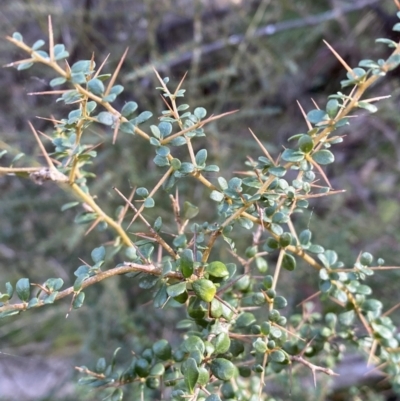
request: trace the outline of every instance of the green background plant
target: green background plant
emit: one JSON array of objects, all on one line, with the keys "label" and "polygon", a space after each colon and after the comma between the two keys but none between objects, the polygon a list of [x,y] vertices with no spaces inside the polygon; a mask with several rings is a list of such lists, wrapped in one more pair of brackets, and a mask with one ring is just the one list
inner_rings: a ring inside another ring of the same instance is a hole
[{"label": "green background plant", "polygon": [[[20,181],[8,178],[4,185],[11,185],[13,191],[9,191],[12,197],[8,207],[19,212],[14,214],[4,231],[8,238],[4,249],[5,255],[13,249],[6,246],[16,240],[23,242],[25,247],[19,258],[13,258],[13,263],[17,272],[15,278],[11,277],[6,279],[14,282],[21,277],[31,276],[32,266],[43,266],[35,282],[55,275],[49,260],[56,264],[56,268],[61,269],[64,281],[69,280],[73,272],[77,267],[76,262],[78,257],[84,258],[87,263],[92,263],[89,257],[91,251],[102,243],[114,240],[109,231],[98,234],[92,232],[89,236],[83,237],[87,227],[83,227],[76,231],[76,226],[62,224],[66,214],[70,219],[74,218],[73,209],[65,212],[64,216],[59,214],[59,207],[67,201],[72,201],[72,197],[67,190],[67,195],[63,194],[53,186],[47,184],[40,188],[26,180]],[[146,328],[151,327],[154,336],[151,341],[159,339],[162,334],[161,328],[157,326],[157,319],[171,320],[179,315],[179,309],[168,311],[156,311],[149,306],[138,307],[151,299],[152,294],[145,286],[151,284],[143,284],[144,289],[140,290],[130,282],[123,280],[120,285],[126,290],[120,293],[115,282],[109,284],[106,280],[103,287],[96,286],[93,290],[88,290],[86,304],[92,304],[99,312],[83,314],[84,320],[72,320],[73,313],[65,323],[63,319],[68,306],[54,306],[58,312],[52,319],[60,319],[64,328],[71,325],[71,331],[75,333],[73,337],[68,330],[64,331],[64,339],[59,340],[60,344],[66,342],[69,346],[71,339],[73,346],[75,337],[77,346],[81,344],[81,335],[75,335],[87,331],[92,334],[85,341],[87,350],[95,351],[102,355],[106,354],[109,358],[114,350],[112,340],[116,345],[123,344],[127,339],[127,346],[140,353],[145,345]],[[132,138],[128,135],[119,135],[115,145],[111,146],[111,133],[96,124],[96,129],[89,129],[85,135],[85,141],[90,144],[99,142],[98,137],[99,133],[105,142],[100,148],[93,170],[98,176],[91,189],[97,196],[99,200],[108,199],[109,213],[119,205],[124,204],[120,197],[111,190],[113,185],[124,193],[128,194],[131,186],[136,185],[140,187],[145,186],[151,189],[147,182],[157,182],[160,178],[160,171],[152,166],[151,160],[154,156],[153,150],[148,146],[141,148],[139,152],[132,144]],[[373,240],[377,237],[382,241],[380,236],[379,225],[375,224],[376,218],[371,225],[371,218],[366,218],[368,231],[361,225],[361,229],[357,227],[358,215],[358,210],[354,211],[351,207],[346,208],[341,199],[347,199],[342,195],[336,195],[325,199],[315,204],[315,213],[311,216],[307,214],[296,222],[299,226],[310,227],[314,233],[314,239],[328,249],[336,249],[348,266],[356,255],[354,250],[356,244],[358,249],[371,249],[367,244],[371,246]],[[255,142],[245,128],[246,124],[251,125],[252,129],[258,136],[265,131],[266,122],[268,122],[268,130],[277,135],[269,135],[270,140],[274,142],[274,146],[270,146],[267,140],[267,147],[273,155],[279,154],[280,143],[284,143],[281,127],[286,127],[282,122],[282,115],[287,113],[283,113],[275,119],[276,127],[271,124],[271,116],[267,119],[252,117],[249,122],[246,111],[252,112],[257,111],[255,105],[251,102],[259,95],[243,97],[251,100],[250,102],[246,100],[246,108],[241,107],[243,103],[235,103],[235,96],[226,96],[233,102],[224,102],[222,112],[233,108],[240,107],[242,115],[239,119],[234,116],[226,117],[227,123],[222,120],[218,120],[218,125],[209,125],[212,147],[208,149],[208,160],[211,159],[213,164],[222,165],[221,175],[229,178],[228,167],[232,169],[242,169],[243,154],[238,152],[243,138],[250,144],[249,153],[258,155],[260,151]],[[208,191],[197,185],[193,188],[188,179],[182,179],[179,184],[179,196],[181,200],[182,208],[186,199],[196,204],[200,212],[196,219],[202,221],[215,219],[215,215],[208,215],[209,206]],[[158,99],[158,95],[151,94],[145,96],[140,88],[130,88],[128,83],[125,87],[124,96],[129,93],[127,100],[135,99],[142,109],[161,110],[162,103]],[[189,78],[182,84],[187,90],[188,98],[185,93],[185,102],[189,103],[192,111],[201,105],[210,110],[207,101],[202,103],[200,98],[196,94],[200,86],[195,79],[197,75],[200,79],[203,74],[199,72],[193,76],[191,71]],[[158,207],[156,214],[161,216],[165,224],[169,224],[169,230],[174,224],[173,213],[171,213],[170,199],[164,194],[155,199]],[[378,206],[373,205],[374,213],[381,213],[383,221],[389,221],[394,215],[393,210],[396,206],[388,200],[377,202]],[[251,92],[252,85],[243,78],[241,74],[246,77],[246,68],[241,65],[242,70],[228,86],[234,92],[243,91],[244,86]],[[8,339],[17,344],[26,341],[27,331],[17,329],[13,331],[13,324],[9,323]],[[394,189],[386,187],[393,181],[393,173],[390,169],[385,190],[385,172],[374,178],[381,183],[379,195]],[[334,188],[341,188],[345,185],[340,181],[341,169],[337,162],[329,172],[329,178],[334,177]],[[389,242],[390,253],[383,245],[379,249],[379,256],[383,255],[387,263],[395,264],[396,256]],[[250,258],[255,249],[246,249],[252,242],[236,241],[239,254]],[[361,160],[354,161],[356,167],[366,160],[373,161],[378,155],[379,146],[375,146],[370,149],[373,157],[367,157],[369,144],[366,148]],[[217,260],[231,260],[226,248],[217,242],[217,247],[213,256]],[[284,285],[295,287],[304,282],[297,268],[296,275],[285,278]],[[37,145],[28,145],[27,132],[23,144],[11,141],[12,146],[20,147],[28,154],[32,154],[32,148],[37,153]],[[338,249],[337,226],[342,228],[346,241],[340,241],[342,247]],[[199,154],[198,151],[206,146],[199,137],[199,148],[194,150],[194,154],[198,154],[199,162],[204,156],[204,152]],[[111,175],[107,166],[116,166],[116,160],[124,160],[124,163],[118,163],[118,171]],[[91,85],[92,93],[96,94],[102,92],[102,88],[94,81]],[[178,80],[170,83],[173,91],[182,76],[178,67],[175,73]],[[233,165],[223,158],[230,154],[238,154]],[[304,295],[292,293],[284,295],[300,301],[304,299]],[[385,142],[378,142],[383,148],[379,153],[390,156],[392,149],[385,150]],[[393,120],[396,113],[390,113],[390,107],[394,106],[389,102],[384,102],[387,112]],[[357,122],[353,122],[349,135],[350,139],[353,134],[357,135]],[[386,224],[383,231],[390,235],[394,230],[395,225],[391,226]],[[51,325],[55,324],[49,317],[38,314],[39,318]],[[383,83],[379,87],[382,92],[376,91],[373,96],[377,96],[381,93],[387,94],[386,88]],[[343,163],[346,167],[347,176],[352,172],[352,164]],[[47,329],[45,333],[47,339],[58,333],[53,330],[49,333]],[[19,162],[31,166],[34,162],[25,158]],[[374,276],[379,288],[380,280],[384,279],[382,274]],[[136,316],[133,324],[131,308],[140,312]],[[42,71],[33,69],[33,77],[39,77]],[[210,100],[215,108],[218,112],[218,99]],[[298,129],[288,129],[287,132],[291,134],[297,133]],[[368,182],[362,188],[365,192],[372,183]],[[191,201],[190,196],[194,190],[196,202]],[[145,168],[150,174],[144,178],[142,172]],[[173,324],[165,328],[171,332],[175,329]],[[101,60],[101,52],[96,52],[96,60]],[[343,226],[339,220],[344,216],[347,220]],[[246,231],[238,232],[238,239],[245,235]],[[3,207],[7,207],[7,198],[2,200]],[[387,299],[387,307],[393,305],[392,300]],[[151,215],[146,209],[145,217],[151,219]],[[41,328],[37,334],[43,338],[44,334]],[[386,162],[391,169],[393,165],[386,157]],[[290,64],[290,54],[288,49],[288,57],[285,62]],[[390,292],[390,286],[385,284],[386,293]],[[318,237],[315,233],[324,233],[324,238]],[[33,259],[31,253],[34,245],[36,247]],[[310,29],[305,29],[304,34],[310,35]],[[44,239],[37,242],[40,232]],[[365,140],[358,138],[357,146]],[[44,222],[42,210],[46,212],[46,219]],[[317,104],[325,104],[325,101],[320,102],[316,96]],[[285,82],[288,78],[283,76],[280,82]],[[110,115],[103,115],[105,123]],[[229,120],[237,118],[231,122],[236,131],[229,124]],[[124,333],[130,333],[129,338],[124,338]],[[237,189],[237,183],[232,183],[233,189]],[[194,209],[189,205],[185,207],[189,211]],[[27,81],[26,87],[31,86],[32,82]],[[48,117],[48,111],[40,115]],[[66,118],[60,114],[54,118]],[[21,195],[27,193],[27,184],[29,188],[29,195]],[[284,263],[290,268],[290,260]],[[368,181],[368,175],[365,171],[365,180]],[[315,284],[311,281],[306,284],[310,286]],[[29,324],[29,319],[27,324],[34,329],[35,325]],[[301,114],[296,110],[300,122]],[[278,41],[275,45],[278,49],[280,45]],[[235,140],[228,138],[233,136],[235,132]],[[121,318],[116,318],[117,310]],[[333,222],[330,214],[335,215]],[[54,235],[54,227],[57,227],[57,231]],[[190,269],[190,258],[189,256],[188,268]],[[280,80],[273,80],[275,85]],[[328,233],[332,230],[331,239]],[[63,246],[60,253],[60,242]],[[258,264],[263,265],[260,258]],[[213,174],[214,182],[217,175]],[[21,212],[18,211],[17,207],[21,207]],[[107,72],[113,71],[107,67]],[[49,210],[49,205],[55,208]],[[194,87],[194,94],[190,94]],[[357,153],[361,156],[361,149]],[[133,78],[128,76],[127,81]],[[134,138],[137,143],[139,138]],[[246,221],[241,222],[246,226]],[[365,230],[366,234],[360,235]],[[38,90],[44,90],[41,86]],[[394,90],[387,88],[389,92]],[[23,115],[29,116],[28,112]],[[370,41],[368,47],[372,46]],[[334,156],[338,157],[336,151]],[[22,281],[21,286],[25,288]],[[9,59],[3,63],[8,63]],[[150,80],[154,77],[150,75]],[[194,100],[189,97],[194,96]],[[20,110],[21,115],[24,110]],[[378,202],[382,202],[381,207]],[[147,231],[144,226],[143,231]],[[270,263],[275,263],[273,259]],[[29,336],[33,332],[29,331]],[[237,140],[238,136],[241,140]]]}]

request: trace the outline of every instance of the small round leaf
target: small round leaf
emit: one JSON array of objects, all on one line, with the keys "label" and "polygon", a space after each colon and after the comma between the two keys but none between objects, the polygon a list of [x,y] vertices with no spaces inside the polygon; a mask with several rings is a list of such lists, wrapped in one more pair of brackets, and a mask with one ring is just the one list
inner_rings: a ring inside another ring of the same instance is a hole
[{"label": "small round leaf", "polygon": [[211,362],[211,371],[215,377],[216,377],[221,380],[226,381],[230,380],[233,376],[235,372],[235,367],[232,362],[226,359],[222,358],[217,358]]},{"label": "small round leaf", "polygon": [[206,302],[210,302],[213,300],[216,293],[216,288],[213,282],[209,280],[205,279],[199,279],[192,283],[192,286],[195,293],[200,299]]}]

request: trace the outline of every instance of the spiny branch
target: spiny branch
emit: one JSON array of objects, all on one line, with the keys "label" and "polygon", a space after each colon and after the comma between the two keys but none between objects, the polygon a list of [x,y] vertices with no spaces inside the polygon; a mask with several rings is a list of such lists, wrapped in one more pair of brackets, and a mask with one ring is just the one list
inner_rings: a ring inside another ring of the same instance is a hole
[{"label": "spiny branch", "polygon": [[[106,279],[119,275],[135,272],[154,275],[155,276],[161,276],[163,273],[161,269],[152,264],[145,265],[129,262],[124,262],[123,266],[118,266],[90,277],[83,282],[81,289],[82,290],[92,285],[100,282]],[[6,304],[0,307],[0,313],[8,311],[23,311],[27,310],[28,303],[19,303],[15,304]],[[72,286],[58,293],[55,299],[57,301],[66,297],[74,293],[74,288]],[[164,275],[165,278],[184,279],[180,272],[170,272]],[[35,305],[34,308],[41,307],[47,304],[39,300],[38,304]]]}]

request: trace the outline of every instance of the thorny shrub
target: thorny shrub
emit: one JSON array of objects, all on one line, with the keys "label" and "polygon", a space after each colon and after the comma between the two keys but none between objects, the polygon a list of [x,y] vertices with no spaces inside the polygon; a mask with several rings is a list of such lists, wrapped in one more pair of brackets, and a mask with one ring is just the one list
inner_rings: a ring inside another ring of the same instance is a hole
[{"label": "thorny shrub", "polygon": [[[4,293],[0,293],[0,318],[6,318],[36,308],[48,307],[66,296],[72,301],[69,312],[84,306],[86,288],[119,275],[124,280],[136,280],[139,286],[152,292],[154,309],[182,308],[187,317],[177,323],[178,340],[174,342],[161,338],[133,356],[129,366],[121,367],[116,363],[118,348],[110,362],[101,357],[93,368],[77,367],[82,376],[78,383],[91,388],[97,388],[114,401],[123,399],[125,389],[136,385],[143,399],[200,400],[271,400],[265,380],[272,375],[288,373],[293,364],[310,370],[313,375],[335,375],[335,365],[349,344],[364,350],[369,360],[386,374],[396,391],[400,391],[400,335],[379,299],[374,298],[366,280],[376,272],[385,269],[384,262],[363,251],[350,267],[341,262],[336,252],[316,243],[310,230],[295,227],[294,215],[309,208],[309,199],[335,195],[323,167],[335,161],[331,147],[343,140],[338,130],[351,122],[349,118],[354,111],[361,108],[373,113],[380,98],[365,98],[366,90],[400,64],[400,45],[388,39],[376,40],[394,50],[386,60],[362,60],[356,68],[350,68],[328,43],[327,45],[347,71],[347,79],[341,83],[345,91],[330,96],[325,106],[305,113],[305,132],[294,134],[290,139],[290,146],[274,158],[253,132],[260,151],[246,162],[246,172],[239,176],[219,177],[219,166],[207,163],[207,149],[194,150],[193,143],[206,135],[207,124],[224,116],[209,116],[203,107],[192,109],[184,101],[184,80],[174,89],[155,71],[165,106],[157,120],[150,111],[137,112],[139,104],[130,100],[119,110],[112,104],[125,88],[116,82],[125,54],[113,74],[103,73],[104,63],[97,68],[94,58],[67,64],[68,52],[63,44],[55,44],[49,18],[49,51],[44,51],[45,41],[39,40],[32,45],[27,44],[19,32],[6,39],[29,56],[8,65],[23,70],[40,63],[56,73],[50,84],[60,96],[56,101],[74,108],[64,118],[55,120],[51,138],[53,149],[49,155],[32,123],[30,127],[48,164],[41,167],[15,167],[18,157],[10,162],[10,167],[0,167],[0,173],[26,177],[38,184],[57,185],[63,190],[74,193],[78,200],[64,204],[62,211],[81,205],[84,211],[77,214],[75,223],[113,232],[114,242],[105,246],[101,244],[91,252],[91,261],[76,268],[73,285],[65,289],[62,278],[45,278],[41,284],[32,283],[29,278],[21,278],[14,284],[2,283]],[[83,141],[88,128],[101,123],[111,129],[113,143],[122,135],[132,135],[132,141],[145,140],[155,150],[153,162],[162,173],[158,182],[134,189],[128,195],[114,188],[122,203],[114,215],[106,214],[102,205],[106,200],[96,198],[90,189],[95,176],[90,169],[97,159],[96,142]],[[291,274],[302,259],[306,269],[318,276],[321,305],[331,305],[319,313],[298,313],[291,309],[280,285],[282,276]],[[178,196],[172,195],[171,215],[175,221],[175,228],[163,227],[163,220],[157,213],[155,194],[159,192],[178,193],[180,181],[185,176],[206,187],[216,216],[211,223],[200,221],[195,197],[180,204]],[[222,239],[238,264],[212,256],[215,244]],[[244,229],[249,231],[239,239],[249,245],[243,255],[236,252],[235,233]],[[186,156],[176,156],[178,147],[188,150]],[[147,132],[140,127],[149,119]],[[112,259],[125,261],[112,266]],[[323,234],[319,233],[317,241],[323,243]],[[393,29],[400,31],[400,22]]]}]

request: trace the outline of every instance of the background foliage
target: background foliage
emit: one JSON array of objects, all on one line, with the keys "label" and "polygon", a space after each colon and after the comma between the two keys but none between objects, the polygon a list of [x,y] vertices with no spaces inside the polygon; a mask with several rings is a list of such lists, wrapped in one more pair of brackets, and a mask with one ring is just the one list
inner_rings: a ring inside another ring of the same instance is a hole
[{"label": "background foliage", "polygon": [[[243,162],[257,147],[247,130],[249,125],[272,153],[277,154],[288,138],[304,124],[296,99],[307,109],[313,108],[310,98],[324,105],[327,94],[337,91],[345,72],[321,42],[324,38],[353,66],[362,58],[380,58],[387,49],[372,45],[376,37],[387,36],[394,8],[391,2],[381,3],[378,10],[365,6],[354,12],[324,22],[322,16],[325,11],[346,6],[346,2],[307,1],[299,2],[260,2],[134,1],[115,0],[106,2],[30,2],[14,1],[2,6],[0,17],[2,36],[19,30],[30,43],[47,35],[47,14],[52,15],[56,41],[65,43],[71,55],[70,62],[89,58],[94,51],[98,61],[112,53],[105,67],[112,72],[126,47],[130,48],[120,76],[126,91],[119,97],[120,107],[127,100],[135,99],[142,110],[162,110],[159,94],[152,89],[158,84],[150,66],[154,64],[163,75],[171,77],[172,87],[189,71],[185,84],[187,91],[185,101],[193,107],[202,106],[214,114],[236,109],[241,111],[209,125],[209,161],[222,167],[222,173],[242,169]],[[335,189],[347,189],[345,194],[315,202],[313,213],[304,215],[299,222],[324,236],[316,239],[327,248],[337,250],[343,261],[350,263],[361,249],[384,257],[387,264],[398,264],[399,246],[399,158],[397,142],[398,130],[398,79],[395,73],[371,93],[371,97],[392,93],[392,99],[379,104],[380,114],[361,116],[352,124],[345,141],[335,148],[336,163],[327,172]],[[89,290],[84,308],[64,319],[68,304],[60,303],[51,308],[23,315],[24,319],[8,323],[1,332],[1,348],[17,357],[0,354],[0,358],[24,366],[32,355],[42,354],[55,365],[62,359],[61,372],[70,371],[74,365],[105,355],[110,357],[117,346],[138,351],[148,342],[163,337],[172,338],[180,310],[156,311],[148,303],[152,294],[125,280],[114,279]],[[12,281],[25,276],[40,279],[53,276],[55,271],[68,283],[80,262],[96,246],[112,239],[108,234],[94,231],[85,237],[86,228],[66,223],[74,219],[74,211],[59,212],[61,205],[71,200],[54,185],[38,186],[26,180],[13,177],[0,177],[2,227],[0,233],[0,275]],[[58,110],[49,108],[49,99],[25,94],[49,89],[50,73],[33,69],[26,73],[8,69],[1,72],[1,148],[12,154],[25,153],[24,163],[32,165],[42,158],[26,121],[31,119],[37,129],[46,132],[52,125],[34,116],[47,117]],[[109,199],[110,212],[121,200],[110,188],[114,185],[126,194],[132,186],[146,186],[146,182],[159,180],[159,171],[149,162],[154,156],[147,145],[133,150],[129,136],[121,136],[113,147],[109,132],[97,125],[92,134],[103,142],[95,173],[99,176],[93,189],[100,199]],[[374,276],[372,287],[386,307],[395,299],[397,271]],[[313,293],[316,284],[303,268],[287,285],[289,297],[299,302]],[[187,180],[181,188],[181,200],[194,193],[203,220],[212,219],[207,213],[208,194]],[[253,38],[256,28],[296,19],[303,21],[304,27],[284,29],[274,35]],[[3,41],[0,45],[0,61],[2,65],[9,63],[15,49]],[[171,218],[169,197],[157,199],[160,209],[156,211],[166,221]],[[232,35],[245,35],[239,45],[228,45]],[[321,17],[311,29],[306,20],[311,14]],[[222,249],[218,257],[226,261],[230,256]],[[294,385],[292,391],[300,396],[308,396]],[[237,243],[239,251],[243,252],[248,245]],[[203,51],[191,51],[199,44]],[[209,52],[212,43],[218,50]],[[197,150],[205,146],[199,141]]]}]

